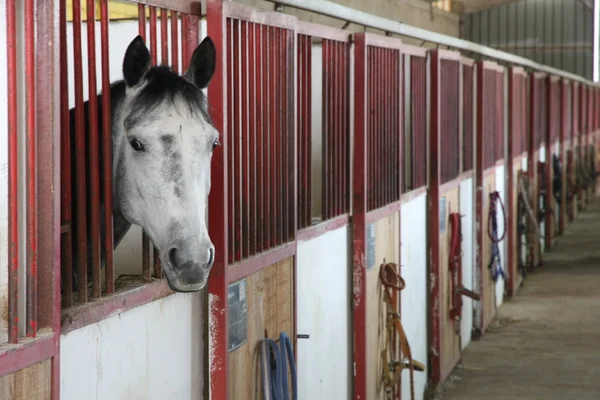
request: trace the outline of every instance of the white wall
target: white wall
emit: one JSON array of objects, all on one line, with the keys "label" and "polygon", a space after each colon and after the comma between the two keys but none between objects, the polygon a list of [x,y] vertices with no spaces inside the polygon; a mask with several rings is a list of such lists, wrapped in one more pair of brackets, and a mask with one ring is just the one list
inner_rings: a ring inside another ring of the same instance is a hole
[{"label": "white wall", "polygon": [[[403,265],[401,273],[406,283],[406,287],[401,294],[401,308],[402,324],[411,347],[413,359],[420,361],[427,366],[428,362],[427,341],[428,334],[427,327],[427,299],[428,295],[427,284],[427,254],[426,235],[427,229],[426,224],[427,196],[424,194],[403,204],[401,210],[401,261]],[[422,399],[427,382],[428,372],[414,372],[415,393],[416,399]],[[410,399],[410,388],[409,371],[405,370],[402,374],[402,398]]]},{"label": "white wall", "polygon": [[297,295],[297,333],[311,335],[308,340],[301,339],[297,341],[298,351],[298,395],[301,400],[324,399],[342,400],[351,398],[351,330],[350,315],[352,308],[350,302],[351,252],[350,229],[346,226],[330,232],[311,240],[299,242],[297,250],[296,285]]},{"label": "white wall", "polygon": [[[474,276],[475,262],[474,257],[475,241],[474,218],[475,213],[474,196],[474,178],[468,178],[460,182],[460,214],[463,216],[461,221],[462,233],[462,285],[466,288],[470,290],[476,291],[476,286],[474,282]],[[466,296],[462,296],[462,314],[460,330],[461,338],[461,349],[466,348],[471,341],[472,330],[473,326],[473,300]]]},{"label": "white wall", "polygon": [[203,357],[201,336],[203,331],[203,311],[200,293],[192,294],[174,294],[61,336],[60,369],[61,400],[161,400],[165,399],[196,400],[202,397],[202,379]]},{"label": "white wall", "polygon": [[[540,237],[539,237],[541,253],[543,254],[545,251],[545,242],[543,237],[544,234],[545,236],[545,218],[541,221],[540,228],[540,232],[542,232],[542,236]],[[539,161],[542,162],[546,162],[546,154],[545,145],[540,146],[539,155]],[[543,207],[543,205],[542,200],[538,198],[534,201],[538,201],[538,207]],[[542,183],[540,182],[539,181],[538,185]],[[550,189],[551,191],[551,188],[547,188]]]}]

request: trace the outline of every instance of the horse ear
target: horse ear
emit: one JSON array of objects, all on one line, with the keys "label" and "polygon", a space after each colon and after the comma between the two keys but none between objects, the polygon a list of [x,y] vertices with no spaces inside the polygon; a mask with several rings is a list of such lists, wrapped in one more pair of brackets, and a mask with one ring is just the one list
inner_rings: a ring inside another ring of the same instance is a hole
[{"label": "horse ear", "polygon": [[150,58],[150,54],[146,46],[142,37],[139,34],[129,45],[125,53],[123,64],[123,75],[127,86],[131,87],[137,85],[149,69],[151,60]]},{"label": "horse ear", "polygon": [[202,89],[206,88],[212,77],[216,66],[216,49],[210,37],[206,37],[193,52],[190,65],[184,76],[198,87]]}]

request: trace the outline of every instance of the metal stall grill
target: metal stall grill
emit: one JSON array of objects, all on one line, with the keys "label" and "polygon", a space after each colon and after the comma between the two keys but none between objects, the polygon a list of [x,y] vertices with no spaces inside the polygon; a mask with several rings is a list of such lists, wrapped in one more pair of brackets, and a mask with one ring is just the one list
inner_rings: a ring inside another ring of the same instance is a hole
[{"label": "metal stall grill", "polygon": [[498,147],[498,138],[501,125],[500,119],[498,115],[497,103],[501,102],[502,97],[498,94],[497,73],[498,65],[492,62],[484,62],[479,64],[481,66],[478,72],[479,85],[477,91],[480,117],[483,121],[482,125],[477,128],[481,130],[481,135],[482,141],[481,145],[482,149],[481,154],[483,171],[495,166],[496,156],[503,153],[496,154],[495,148]]},{"label": "metal stall grill", "polygon": [[560,149],[559,156],[561,168],[561,189],[560,200],[561,198],[559,217],[559,224],[558,229],[559,233],[563,233],[566,227],[567,217],[567,194],[569,185],[567,172],[568,168],[568,153],[570,152],[572,140],[572,86],[570,81],[565,79],[560,79],[560,116],[561,124],[559,141],[560,145]]},{"label": "metal stall grill", "polygon": [[545,161],[544,165],[545,169],[544,173],[546,190],[544,199],[547,211],[545,215],[545,233],[544,238],[545,246],[549,248],[553,244],[557,223],[555,209],[557,205],[554,198],[553,183],[553,156],[559,156],[557,149],[561,129],[560,88],[560,82],[558,76],[550,76],[546,78],[545,83],[547,98],[545,102],[547,104],[545,117],[546,123],[545,140],[546,144],[545,149]]},{"label": "metal stall grill", "polygon": [[400,211],[401,167],[402,120],[401,61],[402,44],[400,40],[364,33],[354,34],[355,52],[355,66],[354,70],[355,96],[354,112],[355,120],[353,164],[353,287],[354,363],[354,399],[367,399],[367,347],[366,244],[366,224]]},{"label": "metal stall grill", "polygon": [[[350,76],[350,34],[344,31],[299,21],[297,35],[297,95],[298,153],[298,229],[308,228],[315,223],[326,221],[342,216],[343,221],[347,222],[350,205]],[[315,89],[312,84],[313,80],[313,49],[320,47],[322,64],[321,73],[322,86]],[[320,114],[322,123],[319,128],[312,125],[313,96],[318,93],[321,100],[321,109],[316,112]],[[315,161],[320,160],[320,182],[312,182],[311,175]],[[321,192],[320,208],[315,207],[312,202],[313,188]],[[322,150],[319,158],[312,156],[313,140],[317,140]],[[321,134],[317,138],[315,130]]]},{"label": "metal stall grill", "polygon": [[527,105],[526,103],[527,77],[523,69],[516,67],[511,67],[509,75],[509,121],[510,125],[509,136],[509,140],[512,146],[509,145],[509,151],[513,151],[509,158],[521,157],[527,150],[526,140],[527,136],[527,120],[526,115]]},{"label": "metal stall grill", "polygon": [[462,96],[462,172],[472,171],[474,160],[474,142],[475,138],[474,134],[475,114],[474,110],[475,70],[474,61],[463,57],[461,60],[462,68],[462,81],[463,81]]},{"label": "metal stall grill", "polygon": [[[59,5],[47,0],[26,0],[21,2],[7,1],[5,11],[7,88],[3,91],[7,107],[7,178],[8,188],[7,211],[7,302],[6,306],[7,332],[0,337],[0,378],[6,377],[6,386],[17,382],[17,374],[30,377],[28,381],[33,384],[17,388],[25,399],[36,393],[43,393],[46,397],[58,398],[60,385],[59,368],[60,312],[60,265],[56,260],[60,251],[60,237],[57,229],[58,201],[52,194],[60,183],[58,176],[60,167],[55,155],[59,143],[56,135],[59,79],[54,61],[58,54],[56,28],[53,18],[39,18],[39,15],[52,15]],[[24,68],[22,76],[18,67],[21,61]]]},{"label": "metal stall grill", "polygon": [[[147,234],[142,234],[142,270],[139,279],[120,281],[114,263],[114,234],[112,216],[113,203],[111,109],[111,96],[103,95],[110,92],[111,82],[110,74],[109,1],[100,1],[98,16],[94,0],[87,0],[85,16],[82,13],[82,0],[72,0],[72,10],[66,10],[67,3],[61,0],[60,31],[61,54],[60,59],[61,87],[60,119],[61,127],[61,205],[62,293],[63,333],[105,317],[118,308],[123,306],[121,296],[132,295],[128,303],[130,307],[144,303],[149,299],[166,295],[170,292],[163,278],[157,250],[152,250]],[[180,74],[186,70],[193,51],[198,44],[199,11],[189,0],[170,3],[170,9],[138,3],[138,32],[149,47],[152,66],[167,65]],[[69,56],[67,42],[67,15],[71,11],[73,16],[72,27],[73,53]],[[74,108],[69,109],[69,68],[74,72]],[[88,51],[97,48],[96,42],[100,40],[100,60],[97,60],[97,51]],[[87,54],[87,71],[83,67],[83,49]],[[161,281],[141,289],[141,285],[152,282],[154,278]],[[100,32],[96,32],[96,25],[86,22],[99,20]],[[87,40],[83,43],[82,36],[85,23]],[[126,293],[125,289],[137,288],[136,292]],[[87,75],[87,84],[83,83],[85,71]],[[105,302],[89,301],[104,298]]]},{"label": "metal stall grill", "polygon": [[428,112],[427,89],[427,52],[423,48],[407,45],[403,45],[403,52],[405,72],[404,99],[405,119],[403,141],[402,145],[404,150],[403,155],[404,159],[403,194],[424,187],[427,183],[427,136]]},{"label": "metal stall grill", "polygon": [[369,112],[367,123],[368,128],[367,139],[367,147],[369,154],[367,170],[368,198],[368,211],[372,211],[400,200],[401,135],[402,131],[401,118],[401,65],[400,48],[387,47],[376,42],[367,44],[367,105]]},{"label": "metal stall grill", "polygon": [[440,130],[439,134],[440,158],[440,183],[444,184],[458,177],[460,166],[460,154],[459,139],[460,121],[461,115],[459,109],[460,77],[460,63],[453,59],[446,59],[442,58],[439,62],[439,71],[440,75],[439,86],[439,98],[435,100],[439,102],[438,109],[440,121],[438,122]]},{"label": "metal stall grill", "polygon": [[[209,391],[212,398],[226,399],[232,383],[227,380],[228,336],[228,285],[295,255],[298,209],[296,179],[297,174],[296,97],[295,89],[297,54],[307,43],[296,46],[296,18],[278,13],[262,12],[241,4],[220,0],[208,0],[207,5],[208,36],[213,39],[219,59],[208,94],[214,126],[221,134],[222,148],[213,155],[211,177],[209,232],[215,248],[215,260],[209,281],[209,313],[211,353],[209,357],[210,371]],[[295,303],[293,325],[295,330]],[[290,337],[295,337],[295,332],[290,332]]]}]

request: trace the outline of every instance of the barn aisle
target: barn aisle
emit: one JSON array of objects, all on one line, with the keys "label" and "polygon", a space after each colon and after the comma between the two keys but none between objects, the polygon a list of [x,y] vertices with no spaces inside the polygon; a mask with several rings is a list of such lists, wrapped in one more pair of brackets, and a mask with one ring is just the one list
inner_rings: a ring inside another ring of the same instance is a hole
[{"label": "barn aisle", "polygon": [[600,201],[594,200],[567,229],[555,248],[544,256],[544,266],[528,276],[515,298],[507,302],[500,308],[497,319],[482,340],[473,342],[465,351],[462,362],[445,384],[438,398],[448,400],[487,399],[598,399],[600,395],[600,380],[597,376],[600,365]]}]

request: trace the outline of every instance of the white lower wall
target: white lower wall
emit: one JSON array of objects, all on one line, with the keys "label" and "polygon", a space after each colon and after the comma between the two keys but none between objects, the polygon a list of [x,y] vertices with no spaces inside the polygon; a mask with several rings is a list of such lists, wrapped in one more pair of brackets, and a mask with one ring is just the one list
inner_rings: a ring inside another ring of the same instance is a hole
[{"label": "white lower wall", "polygon": [[[474,290],[474,274],[475,264],[473,255],[475,247],[474,216],[475,212],[473,186],[474,183],[472,178],[464,179],[460,184],[460,214],[463,216],[461,221],[462,233],[462,285],[469,290]],[[463,296],[462,301],[462,314],[460,331],[461,333],[461,348],[463,349],[467,347],[471,340],[473,324],[473,301],[469,297]]]},{"label": "white lower wall", "polygon": [[60,366],[61,400],[162,400],[166,399],[189,400],[201,399],[203,387],[202,373],[204,356],[202,337],[204,312],[200,293],[192,294],[174,294],[99,322],[68,333],[61,337]]},{"label": "white lower wall", "polygon": [[[506,208],[505,175],[505,166],[496,166],[496,172],[495,176],[496,188],[500,195],[501,200],[505,208],[505,212],[507,212]],[[498,243],[501,265],[506,276],[508,274],[507,261],[507,252],[504,250],[508,248],[507,243],[507,235],[505,235],[503,240]],[[496,283],[496,306],[498,307],[502,305],[505,288],[504,278],[499,277]],[[498,235],[500,237],[505,230],[504,218],[502,208],[500,204],[496,204],[497,216]]]},{"label": "white lower wall", "polygon": [[297,333],[302,334],[310,334],[310,339],[297,341],[298,363],[297,377],[298,381],[298,395],[300,400],[325,399],[343,400],[351,398],[351,323],[350,315],[352,308],[350,303],[351,253],[350,228],[345,226],[308,241],[298,242],[296,277],[297,309]]},{"label": "white lower wall", "polygon": [[[406,282],[406,286],[401,295],[401,308],[402,324],[411,347],[413,358],[427,365],[428,356],[427,347],[428,332],[427,327],[427,247],[426,242],[427,198],[425,194],[403,204],[401,210],[401,258],[403,266],[401,270],[402,276]],[[423,372],[415,372],[414,376],[415,392],[416,399],[422,399],[427,382],[428,371]],[[410,399],[410,388],[409,371],[405,370],[402,374],[402,398]]]}]

